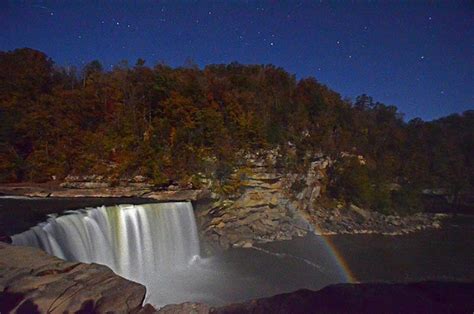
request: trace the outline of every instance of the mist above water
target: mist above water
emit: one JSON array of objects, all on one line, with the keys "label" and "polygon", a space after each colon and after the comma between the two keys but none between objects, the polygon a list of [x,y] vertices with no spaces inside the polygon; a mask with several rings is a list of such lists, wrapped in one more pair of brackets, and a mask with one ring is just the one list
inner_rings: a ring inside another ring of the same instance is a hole
[{"label": "mist above water", "polygon": [[192,205],[186,202],[100,207],[82,210],[67,211],[65,215],[53,217],[25,232],[13,236],[13,244],[38,247],[53,255],[69,261],[92,262],[106,265],[119,275],[147,286],[147,302],[159,307],[168,304],[190,301],[203,302],[213,305],[219,305],[286,292],[302,288],[320,288],[331,283],[344,281],[343,276],[332,258],[325,251],[324,245],[318,241],[311,243],[312,250],[320,251],[316,262],[289,254],[284,254],[260,248],[248,249],[233,249],[221,254],[204,258],[200,257],[200,245]]}]

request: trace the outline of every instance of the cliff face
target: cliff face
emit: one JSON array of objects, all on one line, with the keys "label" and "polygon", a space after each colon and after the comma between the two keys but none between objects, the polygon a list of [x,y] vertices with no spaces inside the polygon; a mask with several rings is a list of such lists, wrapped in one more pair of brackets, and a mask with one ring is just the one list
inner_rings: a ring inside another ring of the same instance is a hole
[{"label": "cliff face", "polygon": [[[254,243],[281,240],[286,240],[305,235],[309,232],[317,234],[368,233],[395,235],[407,233],[428,228],[440,228],[443,215],[420,214],[404,217],[393,215],[383,215],[379,213],[362,209],[352,204],[344,204],[332,199],[329,203],[325,194],[329,180],[328,170],[334,165],[334,160],[322,154],[315,154],[303,173],[291,173],[278,166],[278,151],[274,150],[252,154],[242,157],[240,165],[231,176],[238,188],[232,193],[225,195],[214,195],[215,201],[200,207],[197,211],[197,219],[204,237],[209,242],[223,248],[234,247],[251,247]],[[356,157],[361,164],[365,162],[362,156],[353,156],[342,153],[340,158]],[[213,190],[212,181],[207,188]]]},{"label": "cliff face", "polygon": [[203,210],[197,210],[197,218],[204,236],[213,243],[217,243],[224,248],[231,246],[238,247],[251,247],[254,242],[265,242],[277,240],[286,240],[299,236],[305,235],[308,231],[312,231],[312,227],[303,217],[297,207],[297,203],[293,202],[288,192],[290,181],[287,176],[276,165],[276,152],[272,152],[262,155],[250,155],[243,159],[239,169],[234,172],[233,177],[239,187],[238,191],[231,195],[221,196],[219,200],[213,203]]},{"label": "cliff face", "polygon": [[88,313],[95,311],[102,313],[110,311],[121,313],[127,313],[140,310],[146,293],[145,287],[140,284],[122,278],[115,274],[107,267],[95,264],[89,264],[66,262],[35,248],[11,246],[0,242],[0,312],[49,313],[79,312]]}]

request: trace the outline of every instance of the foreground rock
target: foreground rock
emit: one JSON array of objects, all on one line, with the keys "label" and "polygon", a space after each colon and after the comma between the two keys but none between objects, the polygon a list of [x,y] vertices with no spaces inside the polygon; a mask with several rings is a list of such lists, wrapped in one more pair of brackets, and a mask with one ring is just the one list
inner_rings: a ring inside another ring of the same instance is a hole
[{"label": "foreground rock", "polygon": [[230,305],[215,309],[211,313],[227,314],[240,313],[295,313],[399,313],[472,313],[474,309],[474,283],[440,282],[423,282],[408,284],[343,284],[330,286],[318,291],[303,290],[250,301],[245,303]]},{"label": "foreground rock", "polygon": [[392,313],[472,313],[474,309],[474,283],[448,282],[426,282],[406,284],[341,284],[330,286],[318,291],[303,290],[216,308],[200,303],[187,303],[168,305],[158,310],[150,305],[141,306],[145,296],[145,287],[117,276],[109,268],[95,264],[87,264],[66,262],[34,248],[18,247],[0,243],[0,313],[152,313],[177,314],[194,313],[198,314],[217,313]]},{"label": "foreground rock", "polygon": [[74,312],[78,311],[84,313],[98,312],[103,313],[110,311],[117,313],[127,313],[140,310],[146,293],[145,287],[139,284],[122,278],[115,274],[107,267],[95,264],[88,264],[67,262],[47,254],[37,248],[17,247],[0,243],[0,313],[14,312],[25,313],[55,313]]}]

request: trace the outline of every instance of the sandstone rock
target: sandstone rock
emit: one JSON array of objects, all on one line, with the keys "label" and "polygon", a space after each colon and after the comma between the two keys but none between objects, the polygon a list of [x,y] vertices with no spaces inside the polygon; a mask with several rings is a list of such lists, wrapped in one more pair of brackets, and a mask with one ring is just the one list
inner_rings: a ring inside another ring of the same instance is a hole
[{"label": "sandstone rock", "polygon": [[180,304],[175,304],[167,305],[159,309],[157,313],[162,314],[206,314],[210,312],[210,308],[207,304],[197,303],[188,302]]},{"label": "sandstone rock", "polygon": [[137,197],[144,196],[145,193],[149,192],[149,190],[138,190],[128,187],[115,187],[113,188],[108,188],[86,189],[75,189],[55,190],[51,192],[50,197],[70,197],[74,198],[79,197]]},{"label": "sandstone rock", "polygon": [[51,192],[49,191],[33,191],[31,192],[25,193],[26,196],[34,198],[45,198],[50,196],[51,194]]},{"label": "sandstone rock", "polygon": [[275,181],[281,179],[281,175],[280,175],[273,173],[253,173],[249,175],[248,178],[253,180],[268,181],[272,181],[277,182]]},{"label": "sandstone rock", "polygon": [[269,206],[276,206],[278,203],[278,197],[272,193],[266,193],[258,191],[253,191],[244,194],[235,202],[233,206],[237,208],[242,207],[248,207]]},{"label": "sandstone rock", "polygon": [[[83,311],[90,312],[126,312],[137,311],[141,308],[145,295],[145,287],[137,283],[132,282],[118,276],[105,266],[94,264],[87,264],[66,262],[55,257],[48,255],[39,249],[26,247],[17,247],[0,243],[0,287],[4,304],[0,305],[1,311],[38,311],[43,313],[50,312],[57,313]],[[1,308],[8,305],[8,309]]]},{"label": "sandstone rock", "polygon": [[249,248],[253,247],[253,244],[250,242],[246,242],[241,246],[244,248]]},{"label": "sandstone rock", "polygon": [[60,184],[60,186],[64,188],[75,189],[95,189],[106,188],[110,186],[110,183],[100,182],[71,182],[67,181]]},{"label": "sandstone rock", "polygon": [[177,190],[175,191],[163,191],[146,193],[142,195],[143,197],[152,198],[161,201],[194,201],[198,200],[202,192],[202,190]]}]

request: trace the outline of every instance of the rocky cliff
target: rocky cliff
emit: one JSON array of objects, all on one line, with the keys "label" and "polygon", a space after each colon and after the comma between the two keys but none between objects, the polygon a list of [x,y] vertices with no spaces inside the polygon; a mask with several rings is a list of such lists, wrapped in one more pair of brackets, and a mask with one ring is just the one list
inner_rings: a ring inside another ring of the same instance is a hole
[{"label": "rocky cliff", "polygon": [[232,195],[221,196],[219,200],[206,205],[203,210],[197,210],[197,218],[204,236],[213,243],[218,243],[222,248],[235,247],[251,247],[254,242],[265,242],[277,240],[285,240],[304,235],[309,231],[313,230],[311,225],[306,221],[290,198],[287,176],[275,166],[276,160],[275,153],[247,155],[238,169],[232,175],[240,190]]},{"label": "rocky cliff", "polygon": [[[277,165],[279,156],[277,150],[249,154],[243,157],[241,163],[231,176],[238,188],[234,193],[225,195],[213,195],[217,200],[198,207],[197,216],[204,238],[210,242],[223,248],[234,247],[251,247],[253,243],[289,239],[305,235],[309,232],[321,235],[340,234],[373,233],[397,235],[430,228],[439,228],[444,215],[420,214],[404,217],[393,215],[385,215],[360,208],[352,204],[344,204],[335,200],[328,202],[323,198],[328,182],[328,169],[334,164],[334,160],[322,154],[314,155],[305,171],[298,173],[289,172]],[[362,156],[356,156],[361,163],[365,162]],[[212,183],[207,187],[212,190]],[[342,153],[341,158],[348,157]]]},{"label": "rocky cliff", "polygon": [[[307,165],[296,173],[277,165],[282,157],[277,150],[266,150],[240,156],[239,161],[230,177],[230,186],[218,181],[214,173],[196,175],[202,179],[198,189],[193,183],[179,184],[170,181],[169,185],[160,187],[152,186],[146,178],[138,176],[121,182],[116,186],[112,186],[108,179],[100,176],[68,176],[63,184],[52,186],[40,185],[34,186],[22,185],[0,186],[0,193],[17,195],[36,196],[47,198],[75,198],[92,197],[96,198],[117,197],[137,197],[154,201],[193,201],[197,206],[197,217],[203,237],[213,246],[224,248],[235,247],[251,247],[253,243],[280,240],[285,240],[304,235],[309,232],[324,235],[346,233],[375,233],[393,235],[398,235],[428,228],[437,228],[441,226],[442,215],[420,214],[404,217],[393,215],[384,215],[335,200],[328,201],[326,190],[329,179],[328,173],[335,161],[322,153],[307,156]],[[363,164],[365,158],[342,153],[338,158],[355,157]]]}]

